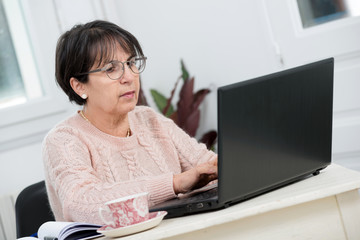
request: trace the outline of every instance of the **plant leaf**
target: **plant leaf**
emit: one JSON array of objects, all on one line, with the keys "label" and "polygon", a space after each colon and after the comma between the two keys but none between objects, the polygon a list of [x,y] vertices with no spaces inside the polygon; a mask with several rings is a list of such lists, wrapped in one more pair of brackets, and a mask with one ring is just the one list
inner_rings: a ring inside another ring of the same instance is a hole
[{"label": "plant leaf", "polygon": [[175,111],[168,117],[171,119],[179,126],[178,121],[178,116],[177,111]]},{"label": "plant leaf", "polygon": [[[175,91],[179,82],[181,78],[182,77],[179,77],[176,82],[174,87],[172,91],[171,90],[170,98],[167,99],[166,105],[163,109],[162,112],[163,114],[167,112],[168,112],[169,108],[172,107],[171,102],[173,98]],[[171,114],[167,115],[168,116]]]},{"label": "plant leaf", "polygon": [[186,82],[189,78],[190,75],[187,69],[186,68],[184,63],[182,59],[181,61],[181,68],[182,74],[181,76],[184,82]]},{"label": "plant leaf", "polygon": [[207,94],[211,92],[210,91],[209,89],[202,89],[198,91],[197,91],[194,96],[192,107],[193,109],[197,109],[201,103],[204,99]]},{"label": "plant leaf", "polygon": [[204,134],[200,140],[198,141],[204,143],[207,147],[208,149],[212,149],[214,144],[215,144],[217,137],[217,132],[213,130],[211,131],[210,131]]},{"label": "plant leaf", "polygon": [[193,96],[194,78],[191,78],[191,79],[183,83],[183,85],[179,94],[179,100],[177,104],[178,120],[179,127],[183,128],[187,119],[192,112],[193,111],[192,106],[193,100]]},{"label": "plant leaf", "polygon": [[198,110],[196,110],[192,112],[191,113],[186,120],[184,125],[183,127],[184,131],[188,133],[191,137],[193,137],[195,136],[199,125],[200,117],[200,110],[196,109]]},{"label": "plant leaf", "polygon": [[[162,112],[165,107],[167,104],[167,98],[162,94],[156,90],[155,89],[151,89],[150,91],[155,103],[160,111]],[[169,107],[167,112],[166,112],[165,116],[170,116],[174,111],[173,107],[170,103],[170,107]]]}]

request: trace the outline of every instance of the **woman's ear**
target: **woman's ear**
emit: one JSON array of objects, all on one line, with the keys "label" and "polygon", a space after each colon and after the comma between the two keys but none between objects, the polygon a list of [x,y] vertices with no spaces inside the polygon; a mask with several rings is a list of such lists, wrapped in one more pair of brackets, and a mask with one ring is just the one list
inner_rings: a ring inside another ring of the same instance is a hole
[{"label": "woman's ear", "polygon": [[77,93],[80,97],[84,96],[84,93],[86,96],[86,91],[85,84],[81,82],[79,82],[76,78],[72,77],[71,76],[70,83],[70,84],[75,93]]}]

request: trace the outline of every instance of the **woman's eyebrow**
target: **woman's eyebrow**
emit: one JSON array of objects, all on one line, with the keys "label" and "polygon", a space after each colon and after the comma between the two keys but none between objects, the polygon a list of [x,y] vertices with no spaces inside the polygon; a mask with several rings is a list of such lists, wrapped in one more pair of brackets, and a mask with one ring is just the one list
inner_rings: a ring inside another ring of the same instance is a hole
[{"label": "woman's eyebrow", "polygon": [[[126,61],[128,61],[135,57],[137,55],[133,54],[129,56]],[[111,60],[106,64],[116,61],[120,61],[121,60],[113,59]]]}]

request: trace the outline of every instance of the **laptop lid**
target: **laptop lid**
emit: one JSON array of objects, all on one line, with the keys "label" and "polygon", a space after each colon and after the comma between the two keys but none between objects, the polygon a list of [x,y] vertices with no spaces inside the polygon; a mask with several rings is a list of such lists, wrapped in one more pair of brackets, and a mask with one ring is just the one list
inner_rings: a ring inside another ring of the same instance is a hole
[{"label": "laptop lid", "polygon": [[178,198],[169,200],[151,207],[150,211],[168,210],[167,218],[222,208],[301,179],[324,168],[331,163],[332,121],[333,87],[333,58],[321,61],[238,83],[218,88],[218,183],[217,196],[206,193],[187,198]]},{"label": "laptop lid", "polygon": [[218,88],[218,118],[219,196],[218,200],[220,204],[229,204],[249,198],[287,184],[324,168],[331,163],[333,100],[333,75],[334,59],[328,59],[272,74]]}]

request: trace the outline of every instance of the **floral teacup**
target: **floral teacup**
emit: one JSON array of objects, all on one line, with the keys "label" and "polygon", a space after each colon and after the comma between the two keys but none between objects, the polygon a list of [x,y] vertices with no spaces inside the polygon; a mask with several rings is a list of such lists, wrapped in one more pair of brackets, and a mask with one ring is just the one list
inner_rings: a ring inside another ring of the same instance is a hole
[{"label": "floral teacup", "polygon": [[[148,199],[147,201],[148,193],[146,192],[128,196],[107,202],[105,203],[106,207],[104,208],[99,207],[99,214],[103,222],[108,225],[114,228],[123,227],[131,225],[142,222],[148,220],[149,216]],[[108,212],[107,216],[112,216],[112,220],[106,220],[102,212]]]}]

